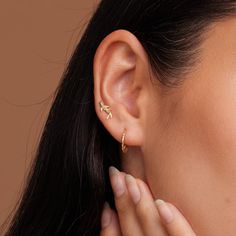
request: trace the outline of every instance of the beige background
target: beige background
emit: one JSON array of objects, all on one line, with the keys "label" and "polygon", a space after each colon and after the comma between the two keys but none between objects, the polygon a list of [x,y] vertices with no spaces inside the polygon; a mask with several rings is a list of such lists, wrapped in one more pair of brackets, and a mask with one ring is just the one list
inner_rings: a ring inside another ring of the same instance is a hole
[{"label": "beige background", "polygon": [[91,15],[97,6],[98,0],[0,0],[0,27],[1,31],[0,40],[0,130],[0,225],[14,206],[21,191],[30,162],[33,157],[35,148],[46,116],[51,103],[51,95],[58,83],[66,63]]}]

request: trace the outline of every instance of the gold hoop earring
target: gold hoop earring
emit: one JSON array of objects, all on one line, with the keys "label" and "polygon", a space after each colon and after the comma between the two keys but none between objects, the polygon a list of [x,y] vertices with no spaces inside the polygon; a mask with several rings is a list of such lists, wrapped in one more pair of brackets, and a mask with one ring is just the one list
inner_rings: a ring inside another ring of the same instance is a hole
[{"label": "gold hoop earring", "polygon": [[108,114],[106,118],[107,119],[111,118],[110,119],[112,118],[112,114],[110,106],[106,105],[101,101],[99,102],[100,108],[101,113],[103,111],[107,113]]},{"label": "gold hoop earring", "polygon": [[122,152],[125,153],[129,150],[128,149],[126,145],[125,146],[125,142],[126,130],[125,128],[123,134],[122,132],[121,144]]}]

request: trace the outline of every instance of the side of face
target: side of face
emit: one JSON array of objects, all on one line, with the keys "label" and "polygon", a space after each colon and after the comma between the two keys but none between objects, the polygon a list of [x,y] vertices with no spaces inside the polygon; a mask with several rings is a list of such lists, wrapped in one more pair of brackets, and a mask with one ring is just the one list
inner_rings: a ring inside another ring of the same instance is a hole
[{"label": "side of face", "polygon": [[[122,162],[122,168],[125,172],[142,179],[148,184],[155,198],[161,198],[172,203],[179,208],[190,222],[197,235],[210,236],[235,235],[236,229],[236,168],[236,124],[235,120],[236,114],[236,18],[228,18],[219,22],[215,22],[207,33],[206,39],[201,46],[200,63],[193,67],[186,76],[184,82],[180,87],[168,90],[164,95],[156,77],[154,84],[150,79],[148,57],[143,47],[136,37],[127,30],[118,30],[106,36],[97,49],[94,59],[94,85],[95,107],[98,117],[104,126],[115,139],[120,142],[124,128],[127,130],[125,142],[128,147],[128,153],[121,156]],[[112,108],[112,119],[106,120],[106,114],[100,111],[99,101]]]},{"label": "side of face", "polygon": [[[207,37],[202,46],[201,61],[186,77],[184,83],[180,88],[174,89],[166,96],[153,96],[153,100],[150,104],[148,113],[143,147],[144,159],[144,172],[154,196],[171,202],[181,209],[192,225],[197,235],[215,236],[220,235],[235,235],[236,229],[236,142],[236,25],[236,18],[229,18],[223,21],[214,23]],[[158,104],[154,101],[158,98]]]}]

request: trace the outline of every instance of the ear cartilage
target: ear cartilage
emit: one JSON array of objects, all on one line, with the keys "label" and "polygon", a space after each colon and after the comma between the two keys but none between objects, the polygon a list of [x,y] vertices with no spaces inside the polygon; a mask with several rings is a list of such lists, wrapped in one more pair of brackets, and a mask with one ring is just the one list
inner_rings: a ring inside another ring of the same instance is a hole
[{"label": "ear cartilage", "polygon": [[110,106],[106,105],[101,101],[99,102],[100,108],[101,113],[103,111],[107,113],[108,114],[106,118],[107,119],[111,119],[112,118],[112,114]]}]

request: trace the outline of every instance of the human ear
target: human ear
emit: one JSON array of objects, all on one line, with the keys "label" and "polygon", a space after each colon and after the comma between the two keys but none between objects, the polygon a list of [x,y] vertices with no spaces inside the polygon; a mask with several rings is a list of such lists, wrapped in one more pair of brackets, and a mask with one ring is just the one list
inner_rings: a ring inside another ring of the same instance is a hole
[{"label": "human ear", "polygon": [[[129,31],[120,29],[112,32],[102,40],[95,53],[93,64],[95,108],[98,117],[108,131],[117,141],[121,142],[122,133],[126,128],[126,133],[125,144],[129,146],[142,146],[144,135],[147,100],[150,85],[149,80],[149,68],[148,59],[144,49],[138,39],[131,33]],[[100,101],[111,108],[112,118],[107,115],[110,114],[103,111],[99,104]]]}]

